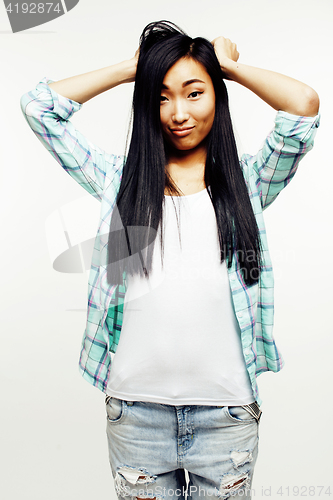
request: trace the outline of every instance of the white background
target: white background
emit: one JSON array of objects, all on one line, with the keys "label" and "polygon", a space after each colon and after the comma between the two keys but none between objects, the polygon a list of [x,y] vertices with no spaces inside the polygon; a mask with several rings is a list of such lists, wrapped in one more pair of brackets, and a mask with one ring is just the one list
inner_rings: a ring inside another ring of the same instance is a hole
[{"label": "white background", "polygon": [[[303,487],[304,497],[329,498],[317,486],[331,486],[332,493],[332,299],[332,125],[328,118],[332,112],[332,33],[333,5],[331,0],[195,0],[187,1],[81,0],[74,9],[57,20],[21,33],[12,34],[4,6],[0,4],[1,94],[1,364],[1,484],[1,498],[8,500],[89,500],[99,498],[116,498],[108,462],[103,394],[82,379],[78,371],[78,360],[85,323],[87,275],[58,273],[52,268],[45,228],[47,219],[63,206],[85,196],[85,192],[65,173],[34,136],[24,120],[19,103],[22,94],[32,89],[44,76],[56,80],[104,67],[131,57],[135,52],[142,29],[149,22],[162,19],[173,21],[192,35],[211,39],[223,34],[237,43],[241,62],[285,73],[312,86],[320,95],[322,119],[313,150],[302,162],[293,181],[264,214],[276,279],[275,337],[286,362],[285,368],[278,374],[268,373],[259,377],[260,396],[263,400],[259,455],[253,485],[256,498],[288,498],[293,496],[293,486]],[[90,100],[73,119],[77,128],[98,145],[110,152],[123,154],[133,86],[128,84]],[[231,109],[241,150],[254,154],[272,127],[275,112],[247,90],[228,81]],[[94,230],[98,222],[94,205],[89,220],[77,211],[78,224],[89,224]],[[98,203],[86,196],[87,204]],[[316,487],[316,494],[311,494],[310,486]],[[279,486],[284,496],[276,494]]]}]

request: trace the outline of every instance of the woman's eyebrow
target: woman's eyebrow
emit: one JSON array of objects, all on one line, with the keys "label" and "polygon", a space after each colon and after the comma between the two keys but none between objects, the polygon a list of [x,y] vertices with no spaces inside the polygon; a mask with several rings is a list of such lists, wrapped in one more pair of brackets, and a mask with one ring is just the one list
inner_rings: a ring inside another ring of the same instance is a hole
[{"label": "woman's eyebrow", "polygon": [[[188,80],[184,82],[183,81],[182,87],[184,88],[189,85],[193,83],[205,83],[205,82],[199,79],[190,79],[192,80]],[[168,90],[170,88],[167,85],[163,84],[162,85],[162,89],[164,89]]]},{"label": "woman's eyebrow", "polygon": [[205,82],[199,79],[192,79],[187,81],[182,84],[182,87],[185,87],[193,83],[205,83]]}]

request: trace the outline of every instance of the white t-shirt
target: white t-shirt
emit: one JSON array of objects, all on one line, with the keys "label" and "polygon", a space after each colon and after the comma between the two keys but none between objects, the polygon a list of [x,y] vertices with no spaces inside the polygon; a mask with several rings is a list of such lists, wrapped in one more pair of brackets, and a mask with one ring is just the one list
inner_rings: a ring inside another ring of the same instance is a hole
[{"label": "white t-shirt", "polygon": [[128,286],[126,291],[121,337],[111,365],[110,376],[106,393],[111,396],[126,400],[154,402],[175,405],[193,404],[202,405],[241,405],[251,403],[254,399],[242,351],[239,326],[233,308],[226,264],[220,264],[218,235],[215,213],[207,189],[194,194],[180,197],[165,196],[164,215],[164,246],[163,269],[161,263],[161,248],[158,230],[153,253],[153,269],[148,278],[127,275]]}]

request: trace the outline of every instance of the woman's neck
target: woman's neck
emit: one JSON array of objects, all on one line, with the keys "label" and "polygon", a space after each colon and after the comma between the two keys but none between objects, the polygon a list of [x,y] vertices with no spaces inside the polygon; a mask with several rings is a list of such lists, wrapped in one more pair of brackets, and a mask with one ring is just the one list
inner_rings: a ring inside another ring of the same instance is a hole
[{"label": "woman's neck", "polygon": [[198,165],[205,165],[207,153],[205,145],[200,145],[194,149],[188,150],[178,150],[172,149],[168,151],[168,165],[172,165],[175,169],[176,168],[187,170],[194,168]]},{"label": "woman's neck", "polygon": [[[177,151],[176,154],[169,154],[169,160],[166,168],[171,179],[182,192],[184,195],[193,194],[206,188],[204,180],[206,155],[206,150],[202,148],[194,150],[186,151]],[[170,193],[166,190],[165,195]]]}]

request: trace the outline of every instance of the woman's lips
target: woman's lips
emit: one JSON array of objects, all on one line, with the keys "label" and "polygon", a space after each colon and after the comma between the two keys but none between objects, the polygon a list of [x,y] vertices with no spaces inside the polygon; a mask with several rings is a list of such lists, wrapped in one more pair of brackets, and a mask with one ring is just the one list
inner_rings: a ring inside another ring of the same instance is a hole
[{"label": "woman's lips", "polygon": [[183,137],[186,136],[191,133],[191,132],[194,127],[187,127],[189,128],[177,129],[170,129],[173,135],[175,135],[179,137]]}]

